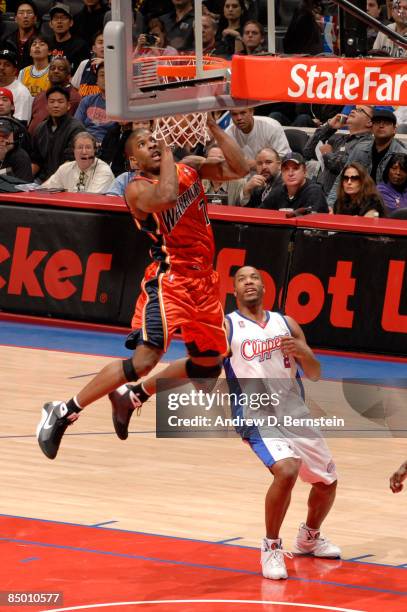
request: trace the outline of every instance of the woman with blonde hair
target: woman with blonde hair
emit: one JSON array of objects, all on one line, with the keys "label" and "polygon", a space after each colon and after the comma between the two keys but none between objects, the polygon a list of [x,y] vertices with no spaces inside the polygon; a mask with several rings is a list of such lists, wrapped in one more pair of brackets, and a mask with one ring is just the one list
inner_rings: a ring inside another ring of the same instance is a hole
[{"label": "woman with blonde hair", "polygon": [[333,210],[334,214],[340,214],[373,217],[378,216],[382,217],[385,216],[384,205],[374,182],[363,166],[356,162],[346,164],[341,173],[341,179],[338,188],[337,198]]}]

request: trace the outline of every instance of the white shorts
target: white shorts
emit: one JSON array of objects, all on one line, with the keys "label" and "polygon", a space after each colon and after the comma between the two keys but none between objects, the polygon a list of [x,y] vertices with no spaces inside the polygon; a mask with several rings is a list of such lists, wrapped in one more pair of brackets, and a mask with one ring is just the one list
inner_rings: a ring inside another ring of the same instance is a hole
[{"label": "white shorts", "polygon": [[296,458],[301,460],[299,475],[303,481],[311,484],[319,482],[330,484],[337,480],[337,475],[335,465],[328,447],[323,437],[309,438],[264,438],[258,435],[249,436],[243,440],[248,443],[259,458],[268,468],[272,467],[275,463],[283,459],[290,458]]}]

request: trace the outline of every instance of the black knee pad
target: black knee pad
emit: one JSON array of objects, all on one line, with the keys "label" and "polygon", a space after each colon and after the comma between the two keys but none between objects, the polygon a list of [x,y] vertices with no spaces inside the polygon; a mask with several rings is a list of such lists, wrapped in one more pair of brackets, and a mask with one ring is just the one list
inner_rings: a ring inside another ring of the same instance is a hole
[{"label": "black knee pad", "polygon": [[135,371],[133,363],[132,358],[128,358],[130,359],[124,360],[122,361],[122,365],[124,374],[127,381],[130,382],[134,382],[138,380],[139,376],[138,376],[136,371]]},{"label": "black knee pad", "polygon": [[221,364],[217,364],[206,366],[195,363],[189,358],[186,363],[186,372],[196,388],[201,389],[207,392],[212,391],[222,370]]}]

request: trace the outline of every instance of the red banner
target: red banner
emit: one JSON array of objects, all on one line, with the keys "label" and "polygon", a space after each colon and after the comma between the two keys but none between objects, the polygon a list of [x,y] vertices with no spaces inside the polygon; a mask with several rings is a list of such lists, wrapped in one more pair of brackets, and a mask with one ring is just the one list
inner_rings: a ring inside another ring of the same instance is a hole
[{"label": "red banner", "polygon": [[232,61],[231,95],[236,98],[271,101],[308,102],[327,104],[357,104],[380,105],[407,105],[407,59],[360,59],[308,57],[297,57],[239,56],[234,55]]}]

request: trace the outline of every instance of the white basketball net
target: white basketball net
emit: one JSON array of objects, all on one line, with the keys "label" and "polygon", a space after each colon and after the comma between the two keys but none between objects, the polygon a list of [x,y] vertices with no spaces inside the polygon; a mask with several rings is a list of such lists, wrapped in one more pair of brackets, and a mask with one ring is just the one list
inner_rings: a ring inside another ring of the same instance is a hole
[{"label": "white basketball net", "polygon": [[[155,138],[164,140],[167,146],[188,147],[195,148],[199,143],[205,145],[211,138],[207,129],[207,114],[201,112],[184,115],[177,115],[156,118],[154,121],[153,134]],[[172,77],[158,76],[156,68],[160,65],[176,66],[178,64],[195,66],[195,57],[180,56],[176,57],[169,57],[164,55],[165,49],[149,48],[144,50],[142,58],[134,62],[133,80],[137,87],[150,86],[177,81],[181,81],[187,84],[190,77]],[[203,57],[203,64],[215,63],[216,58],[207,58]]]},{"label": "white basketball net", "polygon": [[186,115],[178,115],[158,118],[154,121],[153,134],[155,138],[164,140],[167,146],[175,146],[183,148],[187,146],[194,148],[200,143],[205,145],[211,138],[207,129],[207,113],[194,113]]}]

